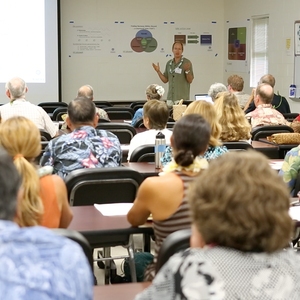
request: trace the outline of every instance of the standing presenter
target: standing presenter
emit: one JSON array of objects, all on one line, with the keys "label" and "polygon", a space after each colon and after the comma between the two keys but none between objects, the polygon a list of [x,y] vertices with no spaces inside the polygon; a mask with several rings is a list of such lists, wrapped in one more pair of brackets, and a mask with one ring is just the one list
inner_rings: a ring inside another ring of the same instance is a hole
[{"label": "standing presenter", "polygon": [[175,41],[172,47],[174,58],[168,61],[166,65],[164,73],[161,73],[159,63],[155,64],[153,63],[152,65],[154,69],[158,74],[159,78],[165,83],[169,82],[169,85],[167,99],[167,103],[168,107],[172,107],[172,105],[177,104],[181,99],[185,100],[189,100],[190,92],[190,85],[194,78],[193,72],[192,65],[191,61],[183,57],[183,43]]}]

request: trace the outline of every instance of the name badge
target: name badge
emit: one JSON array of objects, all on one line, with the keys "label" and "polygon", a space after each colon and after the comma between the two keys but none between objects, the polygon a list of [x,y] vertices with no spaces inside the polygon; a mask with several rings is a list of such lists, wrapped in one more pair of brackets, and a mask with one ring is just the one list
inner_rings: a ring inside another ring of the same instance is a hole
[{"label": "name badge", "polygon": [[180,74],[182,73],[182,69],[181,69],[177,67],[176,69],[175,67],[175,73]]}]

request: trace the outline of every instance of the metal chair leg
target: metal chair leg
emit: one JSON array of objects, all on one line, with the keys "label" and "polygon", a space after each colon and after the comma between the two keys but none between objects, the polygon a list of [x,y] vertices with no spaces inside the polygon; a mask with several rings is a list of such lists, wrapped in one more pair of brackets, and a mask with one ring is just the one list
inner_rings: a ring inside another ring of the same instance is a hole
[{"label": "metal chair leg", "polygon": [[128,253],[129,257],[129,263],[131,274],[131,278],[132,282],[137,282],[136,270],[134,256],[134,247],[133,238],[134,237],[130,236],[129,243],[126,248],[127,248]]},{"label": "metal chair leg", "polygon": [[[109,284],[110,280],[110,268],[111,260],[105,260],[105,285]],[[111,249],[110,247],[106,247],[102,250],[104,250],[103,255],[104,253],[104,258],[109,258],[111,255]]]}]

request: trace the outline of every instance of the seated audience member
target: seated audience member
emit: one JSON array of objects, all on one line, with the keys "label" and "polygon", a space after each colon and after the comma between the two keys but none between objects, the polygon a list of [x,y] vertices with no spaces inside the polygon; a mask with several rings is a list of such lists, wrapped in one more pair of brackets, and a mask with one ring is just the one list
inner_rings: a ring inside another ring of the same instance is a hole
[{"label": "seated audience member", "polygon": [[[165,91],[163,87],[156,84],[152,84],[148,86],[146,90],[146,95],[147,101],[150,100],[161,100],[162,97]],[[136,122],[143,118],[143,108],[139,108],[135,113],[131,123],[132,126],[135,126]]]},{"label": "seated audience member", "polygon": [[157,133],[162,132],[165,136],[166,144],[169,145],[170,143],[170,138],[173,132],[166,128],[167,122],[169,117],[169,113],[168,108],[165,102],[157,100],[152,100],[146,102],[143,107],[143,111],[144,115],[143,118],[143,122],[145,126],[148,130],[137,134],[131,139],[128,154],[128,162],[133,151],[133,150],[142,145],[151,144],[155,144],[155,140]]},{"label": "seated audience member", "polygon": [[291,192],[294,190],[298,173],[300,169],[300,145],[297,146],[286,153],[282,167],[279,173],[288,186]]},{"label": "seated audience member", "polygon": [[[84,97],[92,101],[94,100],[94,94],[92,86],[88,85],[83,85],[85,86],[80,87],[77,94],[77,97]],[[106,111],[103,109],[96,107],[96,112],[98,113],[99,117],[100,118],[108,120],[110,120]]]},{"label": "seated audience member", "polygon": [[216,97],[218,93],[222,92],[227,91],[227,89],[225,85],[221,83],[215,83],[211,85],[208,91],[208,94],[211,98],[214,103],[216,98]]},{"label": "seated audience member", "polygon": [[[278,111],[283,114],[286,113],[290,113],[290,107],[288,102],[285,97],[281,96],[278,92],[278,94],[274,94],[272,101],[272,107]],[[259,82],[259,84],[264,83],[271,85],[274,90],[275,82],[275,78],[271,74],[267,74],[263,76],[262,76]],[[255,90],[254,91],[254,95],[251,96],[247,104],[244,109],[246,114],[255,110],[256,107],[254,102]]]},{"label": "seated audience member", "polygon": [[73,215],[69,205],[66,187],[64,182],[58,175],[52,175],[52,168],[48,167],[37,169],[33,162],[36,157],[40,154],[41,150],[40,134],[38,129],[34,123],[25,117],[12,117],[0,125],[0,144],[8,153],[13,159],[16,167],[23,179],[22,186],[23,194],[23,198],[19,205],[19,213],[16,219],[17,223],[21,226],[31,226],[40,225],[51,228],[59,228],[57,227],[67,228],[72,219]]},{"label": "seated audience member", "polygon": [[242,77],[238,75],[230,75],[227,80],[228,86],[228,90],[234,94],[235,94],[238,99],[239,104],[242,109],[244,109],[244,108],[247,103],[250,96],[250,95],[243,92],[244,85],[244,81]]},{"label": "seated audience member", "polygon": [[225,142],[236,141],[246,141],[250,142],[251,134],[251,126],[246,118],[244,113],[239,104],[237,97],[233,93],[229,92],[223,92],[218,94],[218,98],[215,102],[214,108],[216,109],[217,116],[222,128],[220,139]]},{"label": "seated audience member", "polygon": [[93,299],[93,278],[90,266],[80,246],[74,242],[66,238],[57,235],[47,228],[36,226],[25,228],[20,228],[13,220],[19,216],[20,212],[18,203],[22,203],[22,179],[15,167],[13,163],[12,158],[1,149],[0,154],[0,237],[0,297],[2,300],[23,299],[76,299],[89,300]]},{"label": "seated audience member", "polygon": [[148,266],[145,276],[145,280],[152,280],[155,274],[155,266],[157,259],[157,255],[162,243],[167,236],[173,232],[182,229],[189,228],[191,224],[189,205],[187,201],[187,196],[189,185],[202,170],[208,167],[207,160],[198,158],[199,155],[203,155],[207,148],[210,137],[210,125],[200,115],[194,114],[190,114],[183,117],[176,122],[171,140],[174,157],[174,162],[168,165],[164,170],[164,174],[158,177],[148,177],[141,185],[139,189],[133,205],[127,216],[128,220],[134,227],[145,223],[150,214],[152,214],[155,239],[155,251],[153,263]]},{"label": "seated audience member", "polygon": [[52,166],[54,173],[64,178],[69,173],[74,170],[84,168],[95,168],[120,166],[122,156],[121,147],[118,139],[115,135],[108,131],[95,129],[98,123],[98,115],[94,103],[86,98],[77,98],[69,103],[68,108],[68,116],[66,120],[68,126],[72,132],[50,141],[40,161],[40,165],[45,166]]},{"label": "seated audience member", "polygon": [[273,98],[273,88],[270,84],[262,83],[257,86],[255,93],[254,102],[256,109],[253,111],[246,114],[246,118],[251,118],[251,123],[252,127],[260,126],[265,125],[288,125],[290,124],[283,116],[280,112],[273,108],[271,103]]},{"label": "seated audience member", "polygon": [[25,117],[29,119],[40,129],[44,130],[48,132],[52,138],[57,135],[57,128],[49,116],[43,108],[33,104],[26,100],[25,96],[28,90],[27,86],[23,79],[16,77],[7,82],[5,87],[6,91],[6,95],[10,100],[10,102],[4,105],[0,106],[1,123],[9,118],[15,116],[21,116]]},{"label": "seated audience member", "polygon": [[[77,98],[85,98],[90,100],[91,101],[95,100],[94,99],[93,92],[94,94],[92,86],[88,85],[83,85],[85,86],[80,87],[77,93]],[[96,107],[96,111],[99,117],[99,118],[109,120],[110,122],[110,120],[107,113],[104,109]],[[64,129],[68,129],[66,122],[67,114],[65,114],[61,117],[64,121],[61,128]]]},{"label": "seated audience member", "polygon": [[[300,288],[300,271],[299,267],[300,257],[293,249],[288,249],[288,245],[293,232],[294,224],[289,214],[290,201],[288,191],[283,181],[270,167],[266,158],[260,153],[249,151],[237,153],[228,153],[216,160],[211,162],[208,169],[201,172],[192,185],[189,195],[192,219],[192,233],[190,241],[191,248],[172,256],[154,278],[152,285],[135,298],[136,300],[153,299],[219,299],[263,299],[267,300],[280,299],[299,300]],[[256,188],[249,189],[250,185]]]},{"label": "seated audience member", "polygon": [[[209,161],[216,158],[228,151],[225,145],[224,147],[219,140],[222,128],[217,119],[216,112],[214,108],[210,103],[203,101],[195,101],[188,106],[184,114],[185,115],[194,114],[198,114],[202,116],[210,125],[211,129],[211,134],[208,147],[203,156],[207,160]],[[168,146],[166,149],[164,154],[162,158],[162,165],[164,166],[169,163],[172,159],[172,148]]]}]

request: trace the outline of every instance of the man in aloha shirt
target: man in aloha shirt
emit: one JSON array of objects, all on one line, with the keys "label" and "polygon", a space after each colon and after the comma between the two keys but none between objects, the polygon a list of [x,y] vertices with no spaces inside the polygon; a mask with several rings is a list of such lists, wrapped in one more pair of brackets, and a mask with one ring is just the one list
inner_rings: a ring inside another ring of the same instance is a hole
[{"label": "man in aloha shirt", "polygon": [[40,161],[40,165],[44,166],[47,165],[52,166],[54,170],[53,172],[63,178],[67,176],[73,170],[84,168],[91,168],[114,167],[121,165],[122,153],[120,143],[118,139],[113,133],[103,130],[95,129],[98,123],[99,116],[96,112],[96,108],[93,102],[85,98],[77,98],[69,103],[68,110],[68,116],[66,120],[68,126],[73,132],[59,137],[50,141]]},{"label": "man in aloha shirt", "polygon": [[247,118],[251,118],[251,122],[252,128],[255,127],[265,125],[291,125],[283,116],[280,112],[273,108],[271,103],[273,98],[274,92],[272,86],[266,83],[262,83],[257,86],[254,101],[256,108],[255,110],[245,115]]}]

